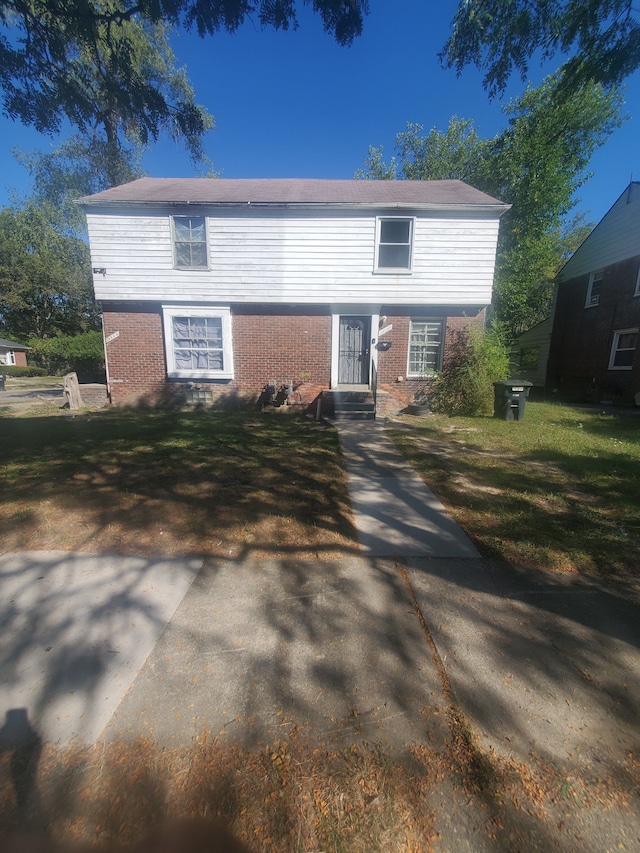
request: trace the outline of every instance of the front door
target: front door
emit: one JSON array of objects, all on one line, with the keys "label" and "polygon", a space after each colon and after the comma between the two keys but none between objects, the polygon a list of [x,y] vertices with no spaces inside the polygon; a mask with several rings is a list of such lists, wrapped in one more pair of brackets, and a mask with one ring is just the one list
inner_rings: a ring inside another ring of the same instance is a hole
[{"label": "front door", "polygon": [[370,358],[371,318],[364,316],[340,316],[339,333],[338,384],[343,385],[369,385]]}]

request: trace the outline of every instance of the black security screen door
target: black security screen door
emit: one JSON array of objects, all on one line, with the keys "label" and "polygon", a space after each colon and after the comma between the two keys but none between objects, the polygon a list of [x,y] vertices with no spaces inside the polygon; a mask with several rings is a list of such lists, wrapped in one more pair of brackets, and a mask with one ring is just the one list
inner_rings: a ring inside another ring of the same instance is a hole
[{"label": "black security screen door", "polygon": [[338,382],[342,385],[369,385],[370,340],[370,317],[340,316]]}]

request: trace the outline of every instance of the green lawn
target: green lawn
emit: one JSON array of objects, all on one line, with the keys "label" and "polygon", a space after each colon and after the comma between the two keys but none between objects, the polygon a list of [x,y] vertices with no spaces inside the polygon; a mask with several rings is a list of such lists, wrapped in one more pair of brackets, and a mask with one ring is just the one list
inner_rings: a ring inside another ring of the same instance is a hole
[{"label": "green lawn", "polygon": [[392,438],[484,554],[521,564],[549,569],[623,574],[637,571],[640,540],[640,415],[632,413],[619,415],[603,411],[588,412],[560,405],[528,402],[523,422],[507,422],[490,417],[454,418],[434,414],[424,418],[398,417],[390,427]]}]

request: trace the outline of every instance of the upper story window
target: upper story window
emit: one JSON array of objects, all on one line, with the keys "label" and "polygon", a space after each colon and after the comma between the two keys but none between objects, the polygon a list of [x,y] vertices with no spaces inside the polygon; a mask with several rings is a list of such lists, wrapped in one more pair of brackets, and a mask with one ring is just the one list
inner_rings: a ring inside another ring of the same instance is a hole
[{"label": "upper story window", "polygon": [[178,216],[173,218],[174,258],[176,267],[186,269],[198,269],[207,268],[206,222],[204,217]]},{"label": "upper story window", "polygon": [[407,375],[415,377],[429,375],[440,369],[442,364],[443,322],[439,320],[416,319],[411,321],[410,327],[408,363]]},{"label": "upper story window", "polygon": [[599,271],[590,274],[585,307],[595,306],[599,304],[603,278],[603,273]]},{"label": "upper story window", "polygon": [[376,270],[383,272],[410,272],[412,267],[414,219],[410,218],[392,217],[394,218],[378,218],[377,223]]},{"label": "upper story window", "polygon": [[233,378],[233,373],[230,308],[200,308],[163,306],[167,370],[169,378],[179,378],[228,379]]},{"label": "upper story window", "polygon": [[615,369],[630,370],[633,364],[638,335],[638,328],[615,331],[613,341],[610,357],[609,369]]},{"label": "upper story window", "polygon": [[634,296],[640,296],[640,267],[639,267],[636,279],[635,287]]}]

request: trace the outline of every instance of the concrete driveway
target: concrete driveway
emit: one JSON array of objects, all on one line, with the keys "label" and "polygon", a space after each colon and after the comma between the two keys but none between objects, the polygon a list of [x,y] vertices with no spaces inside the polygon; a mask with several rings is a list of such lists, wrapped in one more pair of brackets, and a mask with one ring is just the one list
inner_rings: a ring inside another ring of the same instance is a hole
[{"label": "concrete driveway", "polygon": [[9,379],[7,382],[10,386],[8,390],[0,391],[0,413],[15,410],[24,411],[34,407],[39,407],[47,405],[55,405],[62,407],[65,401],[62,381],[51,382],[40,384],[27,383]]}]

